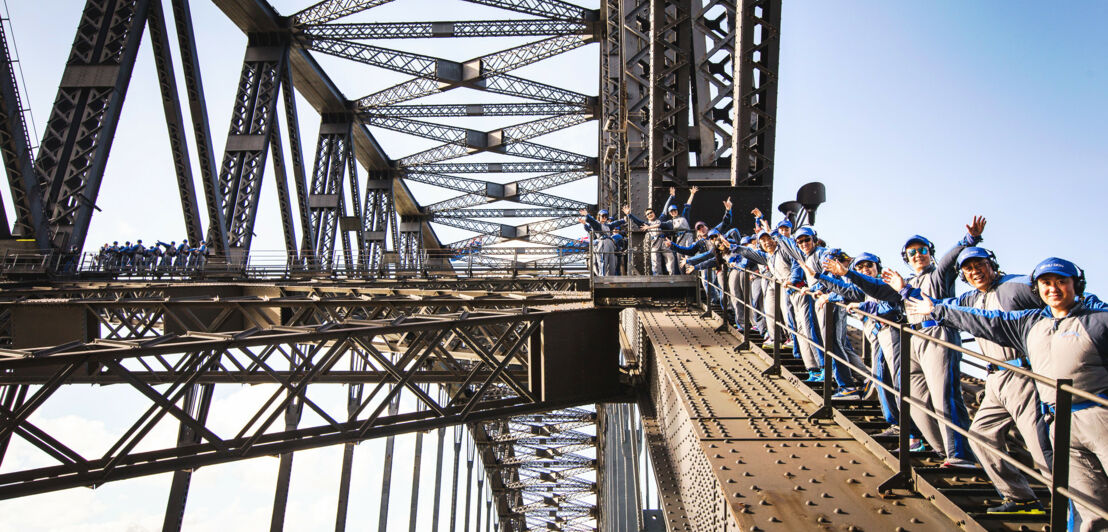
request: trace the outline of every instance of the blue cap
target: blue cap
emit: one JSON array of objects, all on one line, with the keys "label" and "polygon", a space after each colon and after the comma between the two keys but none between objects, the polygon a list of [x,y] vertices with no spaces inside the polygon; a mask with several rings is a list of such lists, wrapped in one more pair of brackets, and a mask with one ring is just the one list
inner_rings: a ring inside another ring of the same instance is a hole
[{"label": "blue cap", "polygon": [[744,236],[740,241],[740,245],[744,245],[744,246],[754,241],[754,237],[750,236]]},{"label": "blue cap", "polygon": [[671,211],[678,211],[679,209],[677,205],[675,204],[670,204],[668,210]]},{"label": "blue cap", "polygon": [[754,238],[759,241],[762,237],[766,236],[766,237],[770,236],[768,232],[763,231],[759,231]]},{"label": "blue cap", "polygon": [[607,216],[609,215],[609,211],[605,209],[601,209],[598,213],[598,216]]},{"label": "blue cap", "polygon": [[1084,274],[1075,264],[1067,260],[1055,257],[1050,257],[1039,263],[1034,269],[1031,276],[1032,286],[1040,276],[1046,274],[1056,274],[1066,277],[1079,278]]},{"label": "blue cap", "polygon": [[792,235],[794,239],[798,239],[803,236],[808,236],[814,239],[816,238],[816,231],[809,226],[805,226],[798,229]]},{"label": "blue cap", "polygon": [[826,251],[826,256],[833,259],[837,260],[850,259],[849,255],[844,252],[841,248],[832,248]]},{"label": "blue cap", "polygon": [[872,262],[879,267],[881,264],[881,259],[877,256],[871,253],[865,252],[858,255],[853,261],[851,266],[852,268],[858,264],[862,262]]},{"label": "blue cap", "polygon": [[736,228],[731,228],[724,233],[724,236],[729,240],[737,242],[741,237],[740,231]]},{"label": "blue cap", "polygon": [[786,219],[779,222],[776,227],[778,228],[783,227],[787,227],[791,229],[794,227],[792,223],[792,222],[787,219]]},{"label": "blue cap", "polygon": [[713,228],[707,233],[707,237],[712,238],[710,237],[717,236],[721,236],[721,234],[717,229]]},{"label": "blue cap", "polygon": [[933,249],[934,247],[931,241],[926,238],[922,236],[917,234],[909,238],[902,247],[902,251],[905,251],[910,244],[915,243],[920,243],[928,247]]},{"label": "blue cap", "polygon": [[995,265],[995,255],[990,251],[984,248],[975,246],[973,247],[967,247],[960,252],[956,260],[956,264],[958,268],[962,267],[963,263],[971,259],[980,258],[993,261]]}]

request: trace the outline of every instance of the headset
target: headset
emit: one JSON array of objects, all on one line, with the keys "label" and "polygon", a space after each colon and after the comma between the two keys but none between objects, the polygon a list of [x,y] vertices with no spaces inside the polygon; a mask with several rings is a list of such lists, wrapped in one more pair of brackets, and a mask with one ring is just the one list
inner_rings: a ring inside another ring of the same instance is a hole
[{"label": "headset", "polygon": [[907,252],[908,245],[914,242],[925,244],[929,251],[930,256],[934,257],[935,251],[935,247],[933,243],[926,238],[919,235],[915,235],[908,239],[902,248],[901,255],[905,263],[909,263]]},{"label": "headset", "polygon": [[[1067,266],[1071,267],[1076,271],[1076,275],[1069,275],[1074,281],[1074,285],[1075,295],[1079,298],[1083,298],[1086,286],[1086,278],[1084,270],[1072,262],[1062,259],[1051,257],[1041,262],[1033,271],[1030,280],[1030,288],[1033,294],[1042,299],[1037,286],[1037,280],[1041,273],[1036,276],[1036,273],[1043,264],[1052,261],[1062,263],[1063,267]],[[1049,273],[1059,273],[1057,272],[1046,272]]]},{"label": "headset", "polygon": [[[959,277],[965,283],[969,284],[964,272],[962,269],[962,265],[969,260],[975,258],[984,258],[991,266],[995,274],[999,275],[1001,274],[998,262],[993,251],[984,248],[976,247],[970,247],[963,250],[959,255],[957,265],[958,265]],[[981,250],[987,255],[983,257],[981,255],[977,254],[963,258],[962,256],[971,250]]]}]

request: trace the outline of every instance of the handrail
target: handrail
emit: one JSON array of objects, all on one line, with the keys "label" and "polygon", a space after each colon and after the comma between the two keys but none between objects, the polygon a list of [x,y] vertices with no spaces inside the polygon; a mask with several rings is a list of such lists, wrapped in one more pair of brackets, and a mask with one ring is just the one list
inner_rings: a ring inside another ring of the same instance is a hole
[{"label": "handrail", "polygon": [[[711,281],[705,282],[730,300],[736,301],[744,307],[744,345],[751,326],[750,311],[765,318],[775,343],[773,364],[768,372],[781,371],[779,337],[771,330],[777,328],[822,351],[837,363],[843,364],[857,376],[894,395],[901,404],[901,420],[907,418],[911,408],[917,408],[944,427],[964,436],[981,448],[1034,479],[1051,487],[1050,521],[1053,530],[1061,530],[1065,528],[1070,499],[1091,509],[1101,517],[1108,519],[1108,505],[1068,489],[1070,426],[1073,413],[1071,407],[1073,396],[1108,407],[1108,400],[1087,391],[1074,388],[1068,379],[1055,380],[1001,360],[973,351],[908,327],[903,323],[895,322],[836,301],[827,301],[854,315],[863,317],[898,330],[901,342],[901,355],[898,362],[901,381],[900,389],[880,381],[866,368],[855,366],[844,353],[836,353],[828,340],[832,319],[825,319],[822,344],[790,326],[781,316],[781,294],[802,290],[756,271],[744,269],[743,294],[747,299],[751,296],[750,283],[752,278],[758,278],[774,284],[777,291],[773,301],[774,317],[741,298],[737,298],[721,285]],[[1041,465],[1051,467],[1052,475],[1047,475],[1023,463],[954,423],[905,391],[909,389],[910,339],[914,336],[1027,377],[1054,388],[1058,395],[1053,443],[1054,463]],[[900,469],[881,489],[903,487],[915,489],[909,457],[908,430],[901,430],[901,443],[897,452]],[[820,410],[837,411],[830,398],[831,364],[825,361],[823,403]],[[833,307],[825,305],[823,312],[831,313]]]}]

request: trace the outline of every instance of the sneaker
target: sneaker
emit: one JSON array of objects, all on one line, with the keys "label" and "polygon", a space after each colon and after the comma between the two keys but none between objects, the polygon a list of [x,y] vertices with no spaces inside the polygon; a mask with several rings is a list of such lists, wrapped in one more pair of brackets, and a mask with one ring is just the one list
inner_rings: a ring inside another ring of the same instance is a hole
[{"label": "sneaker", "polygon": [[772,340],[768,340],[762,343],[762,348],[765,350],[769,350],[773,349],[774,345],[773,341]]},{"label": "sneaker", "polygon": [[1000,505],[988,508],[987,514],[1019,514],[1044,515],[1046,512],[1039,500],[1017,501],[1008,498],[1004,498]]},{"label": "sneaker", "polygon": [[[910,437],[909,442],[909,452],[924,452],[928,450],[926,444],[920,439]],[[899,452],[899,447],[892,450],[891,452],[895,454]]]},{"label": "sneaker", "polygon": [[976,468],[977,464],[974,462],[969,460],[957,458],[949,458],[940,465],[940,467],[946,469],[959,468],[963,468],[967,469]]},{"label": "sneaker", "polygon": [[792,350],[794,347],[794,343],[790,340],[785,342],[781,345],[781,346],[783,350]]},{"label": "sneaker", "polygon": [[842,388],[832,396],[832,399],[856,399],[860,398],[861,394],[861,390],[857,388],[851,387]]},{"label": "sneaker", "polygon": [[899,427],[896,425],[891,425],[883,431],[877,434],[876,436],[885,437],[895,437],[899,436]]},{"label": "sneaker", "polygon": [[816,383],[823,382],[823,374],[822,370],[816,369],[808,369],[809,373],[808,378],[803,381],[805,382]]}]

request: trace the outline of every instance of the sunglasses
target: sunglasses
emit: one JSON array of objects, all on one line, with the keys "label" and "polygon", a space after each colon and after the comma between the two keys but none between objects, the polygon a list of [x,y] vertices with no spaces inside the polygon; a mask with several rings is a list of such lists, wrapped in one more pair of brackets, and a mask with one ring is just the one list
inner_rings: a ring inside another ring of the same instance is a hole
[{"label": "sunglasses", "polygon": [[918,254],[919,255],[923,255],[925,256],[929,254],[928,248],[924,247],[917,248],[909,249],[906,252],[907,257],[911,258]]},{"label": "sunglasses", "polygon": [[876,264],[870,261],[863,261],[857,264],[856,264],[854,270],[859,271],[865,268],[874,267],[875,265]]},{"label": "sunglasses", "polygon": [[809,237],[804,236],[806,237],[801,237],[795,240],[799,244],[803,244],[811,242],[813,240]]}]

